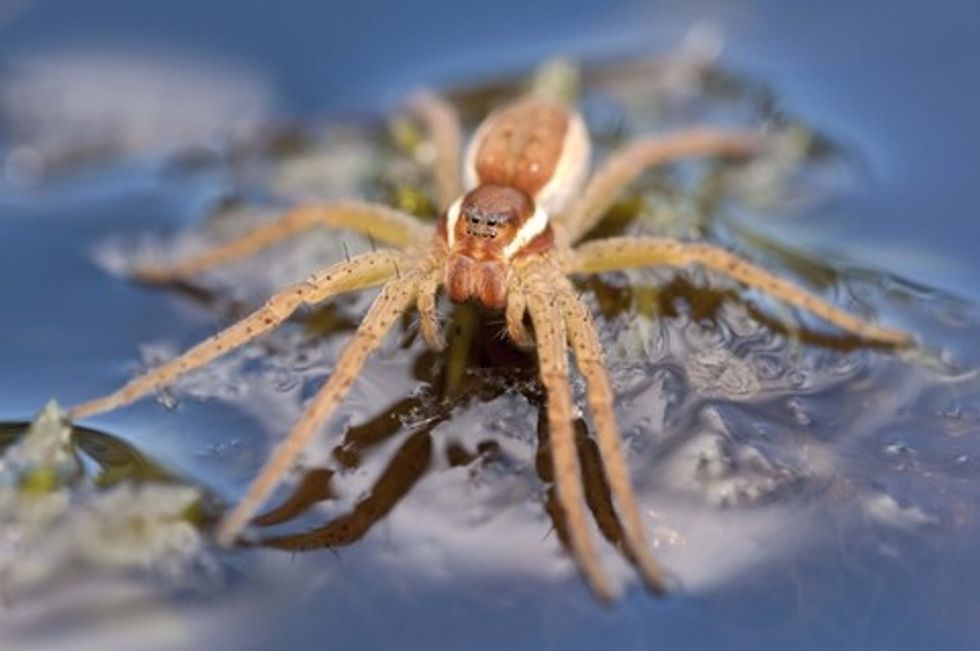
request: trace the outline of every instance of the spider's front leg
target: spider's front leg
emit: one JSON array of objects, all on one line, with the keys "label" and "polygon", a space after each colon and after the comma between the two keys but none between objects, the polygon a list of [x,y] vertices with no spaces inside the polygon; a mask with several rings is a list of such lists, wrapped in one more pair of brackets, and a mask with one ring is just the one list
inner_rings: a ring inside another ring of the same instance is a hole
[{"label": "spider's front leg", "polygon": [[600,564],[597,551],[589,529],[581,469],[576,447],[572,418],[572,399],[569,379],[567,337],[564,319],[556,304],[556,296],[540,278],[527,292],[527,306],[535,331],[541,381],[545,388],[552,463],[554,468],[556,494],[567,523],[569,542],[574,559],[591,588],[603,600],[612,600],[614,593]]},{"label": "spider's front leg", "polygon": [[[627,462],[613,412],[614,399],[608,376],[605,370],[599,338],[590,314],[557,264],[531,261],[519,269],[516,275],[525,278],[526,294],[523,299],[531,312],[539,342],[539,354],[542,378],[548,391],[567,391],[567,376],[564,389],[557,381],[548,382],[545,378],[545,370],[557,362],[542,345],[544,341],[561,336],[569,341],[578,367],[587,384],[587,395],[604,474],[622,520],[625,555],[634,563],[649,588],[660,594],[666,592],[667,584],[663,571],[651,554],[640,510],[633,491]],[[559,319],[560,325],[540,331],[545,318]],[[549,400],[549,417],[565,419],[564,415],[551,414],[552,404]],[[568,352],[563,339],[560,354],[567,358]]]},{"label": "spider's front leg", "polygon": [[719,247],[702,243],[686,243],[671,239],[646,237],[641,238],[620,237],[589,242],[575,249],[566,269],[568,273],[596,273],[645,266],[665,265],[675,267],[699,264],[793,306],[807,311],[844,330],[869,342],[899,347],[911,345],[914,341],[908,333],[880,326],[855,316],[826,302],[796,285],[773,274]]},{"label": "spider's front leg", "polygon": [[333,373],[314,397],[291,432],[279,445],[270,459],[250,485],[244,498],[220,523],[217,533],[217,541],[224,546],[230,546],[289,469],[294,461],[346,394],[359,374],[369,354],[379,346],[388,331],[401,315],[417,300],[419,288],[426,276],[432,273],[431,269],[415,269],[400,270],[399,276],[386,284],[358,328],[353,338],[342,351]]},{"label": "spider's front leg", "polygon": [[557,277],[561,290],[558,300],[578,367],[587,384],[587,396],[605,474],[623,520],[623,536],[627,555],[634,563],[649,588],[659,594],[667,592],[667,583],[662,569],[651,553],[640,511],[632,486],[628,465],[613,411],[614,398],[603,360],[602,350],[593,320],[587,308],[564,277]]},{"label": "spider's front leg", "polygon": [[363,254],[314,274],[308,281],[294,285],[271,297],[262,308],[194,347],[162,366],[135,378],[119,390],[107,396],[73,407],[69,413],[74,420],[125,406],[153,391],[162,388],[182,376],[274,329],[293,314],[301,305],[318,303],[334,295],[366,288],[380,283],[398,273],[399,264],[405,265],[405,255],[395,251],[382,250]]},{"label": "spider's front leg", "polygon": [[626,145],[607,159],[592,176],[581,195],[571,204],[560,219],[561,231],[568,245],[577,242],[597,225],[624,188],[649,168],[693,157],[724,156],[745,156],[758,152],[764,144],[764,138],[758,133],[731,131],[708,128],[696,128],[662,135],[642,138]]}]

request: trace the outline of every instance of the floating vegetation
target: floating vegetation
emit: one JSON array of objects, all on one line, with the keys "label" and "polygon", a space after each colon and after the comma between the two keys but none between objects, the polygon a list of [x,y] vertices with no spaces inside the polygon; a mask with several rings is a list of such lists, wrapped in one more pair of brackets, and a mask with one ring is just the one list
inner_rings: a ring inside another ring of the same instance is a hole
[{"label": "floating vegetation", "polygon": [[19,425],[3,425],[4,450],[0,459],[0,589],[8,600],[19,599],[22,593],[57,585],[59,578],[80,572],[143,574],[177,585],[185,585],[187,576],[208,568],[213,575],[217,568],[209,556],[198,528],[202,517],[203,494],[200,489],[179,483],[175,478],[120,441],[94,431],[73,429],[56,403],[51,402],[24,431]]}]

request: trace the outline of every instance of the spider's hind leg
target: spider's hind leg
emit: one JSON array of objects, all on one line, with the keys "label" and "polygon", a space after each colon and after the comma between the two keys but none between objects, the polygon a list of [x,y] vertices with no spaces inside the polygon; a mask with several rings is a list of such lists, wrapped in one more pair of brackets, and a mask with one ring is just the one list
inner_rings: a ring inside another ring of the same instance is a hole
[{"label": "spider's hind leg", "polygon": [[432,169],[441,209],[445,209],[462,193],[461,158],[462,137],[460,124],[455,110],[447,101],[440,96],[428,91],[419,91],[409,99],[409,107],[412,112],[424,125],[434,150]]}]

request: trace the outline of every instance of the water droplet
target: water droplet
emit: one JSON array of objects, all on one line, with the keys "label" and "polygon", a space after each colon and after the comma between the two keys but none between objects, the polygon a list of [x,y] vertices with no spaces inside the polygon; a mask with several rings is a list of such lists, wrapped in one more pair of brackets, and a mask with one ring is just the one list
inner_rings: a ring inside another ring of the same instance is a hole
[{"label": "water droplet", "polygon": [[807,374],[801,370],[797,369],[794,369],[787,374],[787,380],[790,386],[795,389],[800,389],[805,387],[807,383]]},{"label": "water droplet", "polygon": [[813,422],[813,418],[803,405],[803,401],[798,398],[792,398],[787,401],[787,408],[796,423],[801,426],[810,426]]},{"label": "water droplet", "polygon": [[884,455],[891,457],[906,457],[913,456],[916,452],[914,448],[903,442],[896,442],[886,445],[883,449]]}]

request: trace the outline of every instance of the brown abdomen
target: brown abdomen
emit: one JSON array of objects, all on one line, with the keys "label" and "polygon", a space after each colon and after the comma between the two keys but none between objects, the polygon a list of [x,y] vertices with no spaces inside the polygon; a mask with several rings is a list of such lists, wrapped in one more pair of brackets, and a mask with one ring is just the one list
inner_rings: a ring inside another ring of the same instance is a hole
[{"label": "brown abdomen", "polygon": [[499,109],[490,116],[478,136],[472,161],[478,183],[516,187],[532,197],[537,196],[539,190],[552,179],[561,157],[566,135],[570,122],[569,112],[564,106],[537,98],[528,98]]}]

